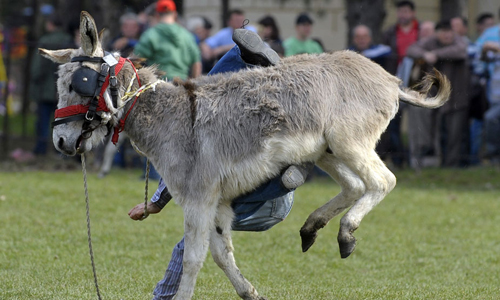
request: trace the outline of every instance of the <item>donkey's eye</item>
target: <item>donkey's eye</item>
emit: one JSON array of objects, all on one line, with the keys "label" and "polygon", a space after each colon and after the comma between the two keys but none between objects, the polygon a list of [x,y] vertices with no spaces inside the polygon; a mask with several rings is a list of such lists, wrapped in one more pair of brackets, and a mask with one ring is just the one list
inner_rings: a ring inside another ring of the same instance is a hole
[{"label": "donkey's eye", "polygon": [[73,88],[71,84],[69,86],[69,92],[71,93],[73,90]]}]

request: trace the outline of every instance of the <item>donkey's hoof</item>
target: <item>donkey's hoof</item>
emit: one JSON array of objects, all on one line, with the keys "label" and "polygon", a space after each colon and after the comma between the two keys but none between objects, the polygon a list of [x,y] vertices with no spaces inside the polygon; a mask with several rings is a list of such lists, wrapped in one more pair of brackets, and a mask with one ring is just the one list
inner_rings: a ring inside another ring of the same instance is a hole
[{"label": "donkey's hoof", "polygon": [[302,241],[302,251],[305,252],[313,245],[317,236],[318,235],[316,231],[312,232],[300,230],[300,234]]},{"label": "donkey's hoof", "polygon": [[241,298],[245,300],[267,300],[267,298],[263,296],[257,295],[250,295],[244,296],[244,295],[242,296],[240,295]]},{"label": "donkey's hoof", "polygon": [[349,238],[343,239],[338,239],[340,254],[342,259],[347,258],[354,250],[356,246],[356,240],[352,234]]}]

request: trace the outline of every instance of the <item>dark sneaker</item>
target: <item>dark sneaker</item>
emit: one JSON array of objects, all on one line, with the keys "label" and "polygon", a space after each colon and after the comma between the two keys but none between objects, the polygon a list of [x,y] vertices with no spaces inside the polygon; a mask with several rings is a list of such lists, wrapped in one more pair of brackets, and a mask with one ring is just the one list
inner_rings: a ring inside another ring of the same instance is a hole
[{"label": "dark sneaker", "polygon": [[293,165],[289,167],[283,174],[281,178],[281,181],[284,187],[290,190],[295,189],[301,185],[306,181],[308,175],[313,168],[315,163],[309,162],[299,165]]},{"label": "dark sneaker", "polygon": [[280,59],[277,53],[266,45],[259,36],[258,34],[252,31],[244,29],[235,29],[232,36],[233,41],[237,44],[240,49],[242,58],[246,63],[265,67],[278,64]]}]

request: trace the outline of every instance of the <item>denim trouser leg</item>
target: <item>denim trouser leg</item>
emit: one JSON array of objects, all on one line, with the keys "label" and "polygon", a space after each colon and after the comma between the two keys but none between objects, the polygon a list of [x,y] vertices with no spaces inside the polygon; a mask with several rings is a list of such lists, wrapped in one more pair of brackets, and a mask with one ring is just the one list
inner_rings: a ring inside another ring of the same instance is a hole
[{"label": "denim trouser leg", "polygon": [[49,102],[42,101],[38,103],[37,112],[36,130],[37,140],[35,148],[34,153],[38,155],[46,155],[49,143],[48,142],[51,131],[50,124],[52,115],[57,107],[57,103]]},{"label": "denim trouser leg", "polygon": [[484,116],[484,129],[486,149],[487,155],[492,156],[496,156],[500,155],[500,134],[499,136],[500,128],[500,104],[492,104],[490,108],[486,112]]},{"label": "denim trouser leg", "polygon": [[480,151],[482,139],[483,127],[483,120],[473,119],[470,125],[470,164],[472,165],[476,165],[480,163],[479,153]]},{"label": "denim trouser leg", "polygon": [[234,72],[247,68],[247,64],[243,60],[240,55],[240,51],[238,47],[239,46],[235,46],[225,54],[217,63],[211,70],[207,75],[220,74],[218,73]]},{"label": "denim trouser leg", "polygon": [[183,267],[182,263],[184,250],[184,238],[173,248],[172,256],[164,277],[161,281],[159,281],[153,293],[154,295],[154,300],[168,300],[173,299],[178,289],[182,275]]}]

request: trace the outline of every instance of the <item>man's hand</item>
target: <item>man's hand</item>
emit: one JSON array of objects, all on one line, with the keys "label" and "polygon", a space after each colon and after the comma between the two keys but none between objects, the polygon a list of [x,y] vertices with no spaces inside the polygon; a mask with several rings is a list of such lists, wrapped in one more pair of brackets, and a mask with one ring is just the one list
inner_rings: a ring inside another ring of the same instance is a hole
[{"label": "man's hand", "polygon": [[500,44],[493,42],[485,42],[483,45],[483,52],[490,51],[496,52],[500,52]]},{"label": "man's hand", "polygon": [[431,52],[425,52],[423,57],[426,62],[431,65],[435,64],[437,61],[437,55],[435,53]]},{"label": "man's hand", "polygon": [[[130,210],[128,214],[131,219],[136,220],[141,220],[144,214],[144,203],[140,203]],[[154,204],[150,202],[148,202],[147,207],[148,213],[151,214],[156,214],[160,212],[161,210],[159,207]]]}]

